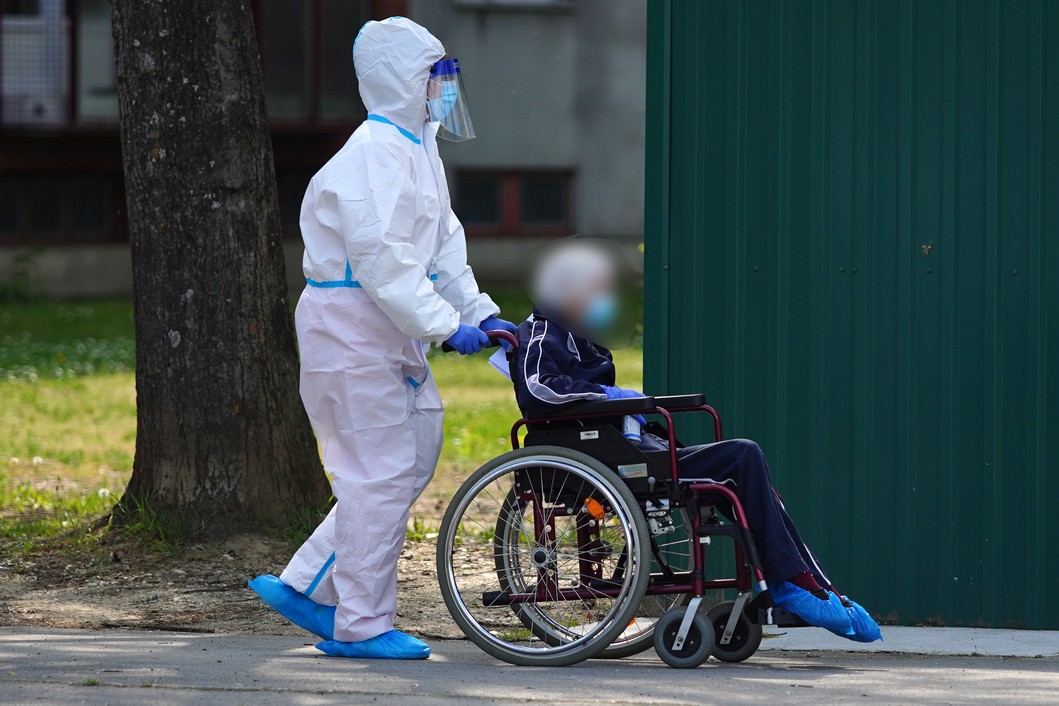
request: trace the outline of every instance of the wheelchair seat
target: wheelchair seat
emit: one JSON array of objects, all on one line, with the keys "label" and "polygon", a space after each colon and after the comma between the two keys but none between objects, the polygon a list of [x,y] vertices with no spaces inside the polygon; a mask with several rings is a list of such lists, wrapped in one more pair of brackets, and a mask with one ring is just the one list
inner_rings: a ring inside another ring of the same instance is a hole
[{"label": "wheelchair seat", "polygon": [[577,416],[603,414],[610,412],[617,414],[626,414],[649,413],[653,412],[658,408],[675,411],[687,409],[702,408],[706,403],[705,396],[701,393],[664,396],[651,396],[584,402],[573,404],[558,411],[553,415],[537,418],[533,421],[547,420],[550,416]]},{"label": "wheelchair seat", "polygon": [[560,426],[555,428],[544,428],[536,427],[530,430],[523,441],[524,447],[555,446],[577,450],[599,460],[620,476],[638,497],[650,491],[649,478],[665,482],[670,477],[669,462],[669,453],[665,451],[644,453],[629,440],[612,424],[603,423],[592,425]]}]

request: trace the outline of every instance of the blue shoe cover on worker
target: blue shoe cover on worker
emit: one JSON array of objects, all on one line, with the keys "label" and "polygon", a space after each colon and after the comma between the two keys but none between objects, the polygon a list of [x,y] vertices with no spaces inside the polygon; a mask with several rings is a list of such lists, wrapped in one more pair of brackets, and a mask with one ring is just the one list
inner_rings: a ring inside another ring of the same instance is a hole
[{"label": "blue shoe cover on worker", "polygon": [[248,585],[261,597],[263,601],[293,623],[325,640],[333,640],[335,615],[335,607],[317,603],[272,575],[262,575],[249,581]]},{"label": "blue shoe cover on worker", "polygon": [[852,633],[851,622],[846,610],[837,596],[829,592],[829,601],[821,600],[809,592],[788,582],[780,582],[769,587],[774,604],[780,608],[794,614],[811,625],[823,628],[844,636]]},{"label": "blue shoe cover on worker", "polygon": [[851,604],[846,610],[852,624],[852,634],[842,635],[848,639],[860,642],[871,642],[883,640],[880,627],[865,609],[847,597],[841,597],[847,602]]},{"label": "blue shoe cover on worker", "polygon": [[328,655],[339,657],[369,659],[413,660],[429,658],[431,652],[430,647],[424,642],[397,630],[392,630],[375,637],[360,642],[344,642],[332,640],[319,643],[315,647]]}]

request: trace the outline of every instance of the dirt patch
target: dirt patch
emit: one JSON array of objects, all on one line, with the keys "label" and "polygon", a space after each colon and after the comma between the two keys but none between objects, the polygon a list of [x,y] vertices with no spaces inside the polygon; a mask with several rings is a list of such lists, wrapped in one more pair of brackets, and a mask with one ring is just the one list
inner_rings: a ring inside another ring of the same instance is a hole
[{"label": "dirt patch", "polygon": [[[294,551],[287,542],[256,534],[237,536],[216,545],[194,545],[178,553],[158,555],[129,540],[108,539],[94,544],[54,543],[27,556],[7,551],[0,560],[0,624],[74,628],[134,628],[217,633],[306,635],[302,631],[266,607],[246,585],[247,580],[262,573],[279,573]],[[434,562],[435,545],[428,541],[408,541],[399,564],[399,599],[397,624],[401,629],[436,639],[462,637],[441,600],[437,586]]]}]

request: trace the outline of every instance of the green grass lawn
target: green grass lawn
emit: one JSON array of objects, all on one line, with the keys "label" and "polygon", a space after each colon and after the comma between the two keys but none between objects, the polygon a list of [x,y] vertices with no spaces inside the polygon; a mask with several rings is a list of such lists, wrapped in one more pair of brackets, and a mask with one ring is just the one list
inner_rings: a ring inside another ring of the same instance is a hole
[{"label": "green grass lawn", "polygon": [[[106,512],[120,494],[131,472],[135,443],[134,331],[130,300],[72,303],[0,304],[0,537],[28,538],[62,532],[74,524],[85,523]],[[436,483],[416,512],[432,512],[449,497],[456,484],[481,463],[509,449],[508,430],[518,414],[509,382],[487,364],[485,353],[467,358],[435,351],[431,356],[432,368],[446,404],[445,443]],[[641,387],[642,361],[639,347],[616,351],[621,386]],[[510,318],[517,321],[529,313],[529,303],[518,294],[502,294],[496,298]]]},{"label": "green grass lawn", "polygon": [[64,378],[101,373],[129,372],[133,370],[135,353],[134,348],[132,306],[129,300],[111,300],[88,303],[60,303],[42,302],[0,305],[0,381],[35,380],[42,378]]}]

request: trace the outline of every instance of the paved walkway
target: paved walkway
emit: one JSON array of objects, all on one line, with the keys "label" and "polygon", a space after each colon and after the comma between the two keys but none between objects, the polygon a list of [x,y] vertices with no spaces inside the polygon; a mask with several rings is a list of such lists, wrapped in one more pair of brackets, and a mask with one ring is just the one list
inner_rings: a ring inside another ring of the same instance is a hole
[{"label": "paved walkway", "polygon": [[[1055,704],[1059,696],[1059,635],[1055,633],[937,629],[887,629],[886,650],[918,646],[927,655],[826,651],[857,646],[833,638],[818,630],[798,630],[766,641],[767,649],[740,666],[711,663],[692,671],[669,670],[651,653],[618,661],[595,660],[566,668],[518,668],[495,661],[466,641],[434,641],[434,656],[426,662],[365,662],[324,657],[298,637],[10,628],[0,628],[0,704],[76,703],[129,705],[174,704],[254,705],[407,704],[414,706],[512,704],[785,704],[968,703]],[[983,656],[1008,652],[1030,657]]]},{"label": "paved walkway", "polygon": [[[884,641],[866,644],[839,640],[826,631],[815,629],[795,629],[784,632],[779,637],[764,640],[763,649],[875,652],[889,652],[926,655],[982,656],[1005,657],[1046,657],[1059,658],[1059,631],[1004,630],[1000,629],[883,627]],[[1059,704],[1059,694],[1055,700]]]}]

